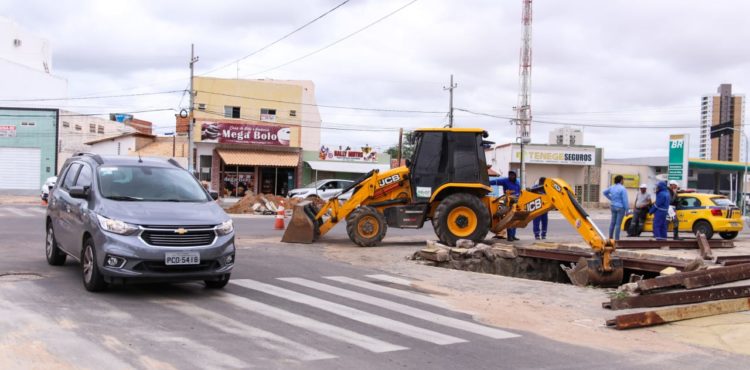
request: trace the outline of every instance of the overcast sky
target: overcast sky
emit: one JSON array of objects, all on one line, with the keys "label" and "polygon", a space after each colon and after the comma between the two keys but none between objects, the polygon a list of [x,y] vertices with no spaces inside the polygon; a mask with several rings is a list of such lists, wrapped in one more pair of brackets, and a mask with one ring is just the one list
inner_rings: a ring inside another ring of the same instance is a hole
[{"label": "overcast sky", "polygon": [[[626,0],[535,0],[533,14],[532,114],[536,120],[584,125],[585,144],[603,147],[606,158],[666,155],[669,133],[691,133],[692,156],[697,156],[700,95],[714,93],[720,83],[732,83],[734,93],[745,94],[750,86],[750,3],[745,1]],[[518,94],[518,64],[521,30],[521,0],[419,0],[370,28],[319,53],[283,67],[260,73],[330,44],[410,2],[406,0],[352,0],[318,22],[239,64],[239,77],[312,80],[316,84],[318,104],[328,105],[447,112],[448,94],[443,89],[452,73],[458,85],[454,105],[459,108],[505,117],[513,116]],[[330,9],[344,0],[268,1],[263,0],[209,1],[0,1],[0,13],[52,42],[54,73],[68,79],[70,96],[138,93],[186,89],[190,43],[194,43],[200,59],[195,68],[200,75],[252,52]],[[322,124],[394,130],[358,132],[324,129],[321,142],[332,145],[387,147],[397,141],[397,127],[443,126],[447,121],[445,113],[390,113],[321,108]],[[71,109],[85,113],[187,107],[187,97],[177,94],[73,102]],[[515,130],[507,120],[456,112],[455,127],[484,127],[498,144],[515,140]],[[174,124],[172,112],[135,115],[152,121],[162,132]],[[561,124],[532,123],[532,142],[548,143],[548,132]],[[237,77],[237,64],[208,74],[217,77]],[[597,128],[596,125],[616,125],[620,128]],[[646,129],[654,125],[673,128]]]}]

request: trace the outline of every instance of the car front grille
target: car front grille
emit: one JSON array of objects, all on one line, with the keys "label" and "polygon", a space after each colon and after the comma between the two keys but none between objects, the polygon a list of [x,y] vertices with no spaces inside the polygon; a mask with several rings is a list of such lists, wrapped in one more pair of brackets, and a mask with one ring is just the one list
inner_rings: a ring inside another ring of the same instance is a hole
[{"label": "car front grille", "polygon": [[178,228],[163,228],[150,228],[145,230],[141,233],[141,237],[144,242],[150,245],[156,246],[175,247],[190,247],[211,245],[214,241],[216,237],[216,233],[213,229],[188,227]]},{"label": "car front grille", "polygon": [[198,272],[211,270],[220,267],[218,261],[213,261],[210,260],[206,261],[201,261],[201,263],[196,265],[167,265],[162,261],[146,261],[139,263],[133,267],[133,271],[138,271],[162,273],[175,273]]}]

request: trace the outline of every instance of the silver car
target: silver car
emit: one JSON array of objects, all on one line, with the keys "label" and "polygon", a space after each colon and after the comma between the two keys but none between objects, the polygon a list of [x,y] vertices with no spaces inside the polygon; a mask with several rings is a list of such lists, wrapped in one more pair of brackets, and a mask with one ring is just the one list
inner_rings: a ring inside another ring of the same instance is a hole
[{"label": "silver car", "polygon": [[153,159],[130,157],[104,157],[88,154],[79,154],[68,160],[50,197],[46,219],[46,255],[49,265],[63,265],[68,255],[81,263],[83,284],[88,291],[104,290],[109,284],[154,281],[164,282],[202,280],[208,288],[223,288],[229,281],[235,257],[233,220],[213,201],[217,195],[208,193],[197,180],[173,160]]}]

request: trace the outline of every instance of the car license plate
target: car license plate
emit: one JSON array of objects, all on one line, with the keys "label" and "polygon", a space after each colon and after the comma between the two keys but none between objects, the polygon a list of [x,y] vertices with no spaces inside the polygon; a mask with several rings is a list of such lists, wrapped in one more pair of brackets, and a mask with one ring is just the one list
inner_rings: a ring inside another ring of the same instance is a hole
[{"label": "car license plate", "polygon": [[197,252],[183,252],[179,253],[166,253],[165,258],[165,265],[193,265],[200,264],[200,254]]}]

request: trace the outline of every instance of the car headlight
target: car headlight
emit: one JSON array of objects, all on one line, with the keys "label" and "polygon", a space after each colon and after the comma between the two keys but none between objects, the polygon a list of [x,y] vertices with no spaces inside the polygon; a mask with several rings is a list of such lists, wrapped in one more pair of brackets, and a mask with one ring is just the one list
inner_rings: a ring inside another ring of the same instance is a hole
[{"label": "car headlight", "polygon": [[233,221],[230,219],[217,226],[215,228],[218,235],[223,236],[223,235],[227,235],[233,232]]},{"label": "car headlight", "polygon": [[96,214],[97,218],[100,225],[103,230],[117,234],[124,235],[129,235],[134,233],[139,230],[138,226],[131,224],[118,220],[107,218],[103,216]]}]

